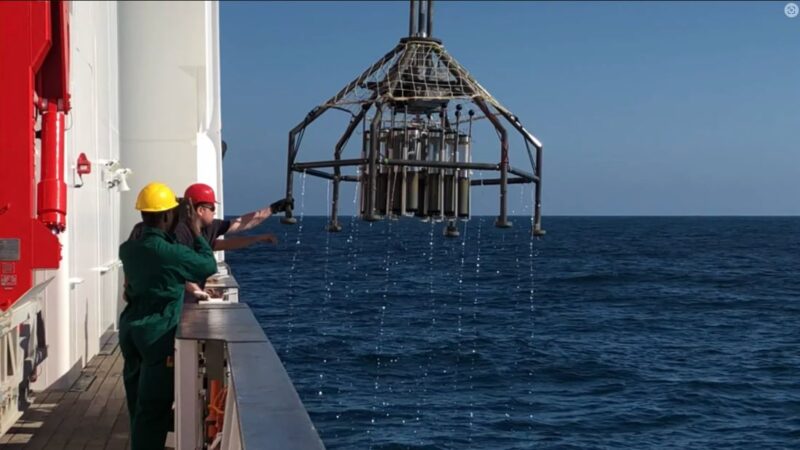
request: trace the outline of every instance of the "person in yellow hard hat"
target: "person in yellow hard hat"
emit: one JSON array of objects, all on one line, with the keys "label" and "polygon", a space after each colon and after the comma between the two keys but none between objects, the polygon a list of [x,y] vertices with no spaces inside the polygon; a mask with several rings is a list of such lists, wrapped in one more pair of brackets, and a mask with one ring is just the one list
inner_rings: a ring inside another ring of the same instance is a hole
[{"label": "person in yellow hard hat", "polygon": [[179,220],[179,204],[172,190],[162,183],[150,183],[142,189],[137,198],[136,207],[141,213],[144,226],[140,239],[126,241],[120,246],[119,257],[122,262],[126,281],[124,291],[127,304],[120,317],[119,326],[119,343],[124,361],[123,378],[128,409],[130,416],[131,446],[133,450],[163,449],[167,433],[170,427],[171,408],[174,398],[174,371],[172,362],[176,327],[179,321],[183,305],[185,282],[204,280],[216,271],[216,262],[209,244],[202,236],[200,220],[191,205],[187,205],[185,222],[194,237],[192,249],[175,241],[172,234]]}]

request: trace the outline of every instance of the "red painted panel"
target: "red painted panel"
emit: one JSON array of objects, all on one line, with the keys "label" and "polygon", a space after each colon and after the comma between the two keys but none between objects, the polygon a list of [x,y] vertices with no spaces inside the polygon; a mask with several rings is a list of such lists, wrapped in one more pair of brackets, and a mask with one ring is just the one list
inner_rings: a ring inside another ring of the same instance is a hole
[{"label": "red painted panel", "polygon": [[36,89],[40,98],[62,100],[59,109],[65,112],[69,112],[69,95],[68,91],[69,83],[69,35],[67,2],[55,1],[50,3],[52,47],[46,56],[38,72]]},{"label": "red painted panel", "polygon": [[[36,79],[43,92],[38,97],[68,108],[68,64],[67,16],[64,2],[39,1],[35,2],[1,1],[0,6],[0,68],[0,99],[0,170],[0,265],[3,269],[0,291],[0,309],[6,310],[33,286],[33,269],[59,267],[60,247],[56,236],[43,224],[34,217],[35,194],[34,151],[35,128],[34,83]],[[54,177],[63,181],[63,143],[60,154],[50,156],[55,161]],[[37,74],[42,67],[46,67],[46,74]],[[53,47],[54,31],[57,36]],[[45,97],[44,92],[55,97]],[[56,200],[61,195],[56,192]]]}]

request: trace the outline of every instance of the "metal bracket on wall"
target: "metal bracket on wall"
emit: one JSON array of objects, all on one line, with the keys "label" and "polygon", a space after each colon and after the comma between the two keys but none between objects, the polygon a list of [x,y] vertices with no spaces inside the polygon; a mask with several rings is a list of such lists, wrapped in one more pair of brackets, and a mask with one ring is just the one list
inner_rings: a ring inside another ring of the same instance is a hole
[{"label": "metal bracket on wall", "polygon": [[122,266],[121,260],[118,259],[111,261],[104,265],[98,266],[90,269],[91,271],[95,271],[100,272],[101,275],[118,268]]}]

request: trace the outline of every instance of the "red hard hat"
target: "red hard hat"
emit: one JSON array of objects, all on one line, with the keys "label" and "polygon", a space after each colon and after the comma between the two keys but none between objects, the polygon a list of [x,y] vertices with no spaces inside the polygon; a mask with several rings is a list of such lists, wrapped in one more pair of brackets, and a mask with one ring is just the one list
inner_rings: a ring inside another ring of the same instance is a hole
[{"label": "red hard hat", "polygon": [[197,183],[189,186],[184,193],[184,197],[192,200],[193,204],[207,203],[212,204],[217,203],[216,200],[214,191],[209,185],[201,183]]}]

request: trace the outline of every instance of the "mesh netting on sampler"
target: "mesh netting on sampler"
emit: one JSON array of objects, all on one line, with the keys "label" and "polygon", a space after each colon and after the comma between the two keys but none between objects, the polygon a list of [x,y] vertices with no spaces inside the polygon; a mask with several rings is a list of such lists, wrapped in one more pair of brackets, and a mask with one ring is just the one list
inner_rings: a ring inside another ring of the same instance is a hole
[{"label": "mesh netting on sampler", "polygon": [[481,98],[496,107],[503,108],[454,58],[447,53],[441,44],[430,41],[408,41],[400,44],[373,64],[358,77],[350,82],[340,91],[322,105],[326,107],[345,109],[354,114],[365,104],[376,102],[385,103],[412,101],[425,101]]}]

